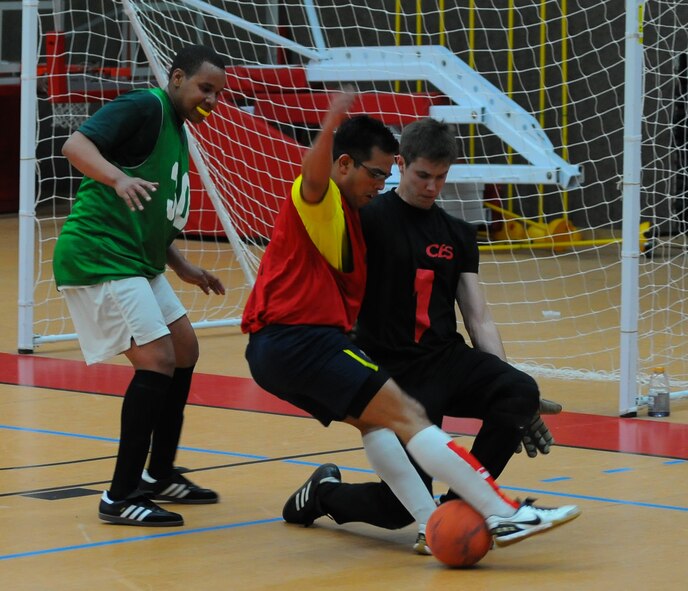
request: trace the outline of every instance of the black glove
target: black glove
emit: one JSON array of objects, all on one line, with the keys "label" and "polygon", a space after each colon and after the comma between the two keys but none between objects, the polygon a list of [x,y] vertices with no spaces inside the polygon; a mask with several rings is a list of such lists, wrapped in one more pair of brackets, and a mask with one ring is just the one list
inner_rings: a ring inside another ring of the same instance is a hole
[{"label": "black glove", "polygon": [[515,452],[520,454],[524,446],[528,457],[533,458],[540,454],[548,454],[553,443],[554,439],[551,433],[542,419],[540,414],[559,414],[562,410],[562,406],[555,402],[540,398],[539,409],[529,424],[524,430],[521,444],[520,442]]}]

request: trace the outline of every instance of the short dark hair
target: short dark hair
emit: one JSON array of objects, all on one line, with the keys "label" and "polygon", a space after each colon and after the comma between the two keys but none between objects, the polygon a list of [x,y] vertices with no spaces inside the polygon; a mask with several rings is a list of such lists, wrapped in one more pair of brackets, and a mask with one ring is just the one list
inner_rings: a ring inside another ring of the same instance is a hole
[{"label": "short dark hair", "polygon": [[185,47],[178,52],[174,58],[169,71],[170,79],[175,69],[180,69],[188,76],[193,76],[205,62],[209,63],[224,71],[226,66],[223,57],[212,49],[203,45],[191,45]]},{"label": "short dark hair", "polygon": [[390,130],[381,121],[366,115],[359,115],[346,120],[341,124],[334,135],[333,154],[333,160],[337,160],[342,154],[348,154],[355,162],[359,163],[369,159],[375,146],[385,153],[397,155],[399,146],[398,142]]},{"label": "short dark hair", "polygon": [[458,158],[458,148],[455,135],[450,125],[432,118],[424,118],[407,125],[402,131],[400,139],[400,154],[407,165],[411,163],[418,158],[424,158],[434,163],[439,162],[453,163]]}]

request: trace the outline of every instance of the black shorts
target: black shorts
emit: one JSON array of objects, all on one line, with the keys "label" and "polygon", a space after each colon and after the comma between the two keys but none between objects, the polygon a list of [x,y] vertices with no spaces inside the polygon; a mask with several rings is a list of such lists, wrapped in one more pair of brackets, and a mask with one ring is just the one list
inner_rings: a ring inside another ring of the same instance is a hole
[{"label": "black shorts", "polygon": [[537,410],[539,391],[534,379],[495,355],[475,349],[458,340],[406,364],[402,368],[398,364],[390,373],[401,388],[423,405],[431,420],[439,425],[444,416],[477,418],[511,426],[525,424]]},{"label": "black shorts", "polygon": [[263,389],[309,413],[326,426],[333,421],[340,421],[350,416],[358,419],[370,401],[389,378],[389,374],[379,367],[340,330],[333,327],[309,325],[270,325],[251,335],[246,351],[246,356],[253,378]]}]

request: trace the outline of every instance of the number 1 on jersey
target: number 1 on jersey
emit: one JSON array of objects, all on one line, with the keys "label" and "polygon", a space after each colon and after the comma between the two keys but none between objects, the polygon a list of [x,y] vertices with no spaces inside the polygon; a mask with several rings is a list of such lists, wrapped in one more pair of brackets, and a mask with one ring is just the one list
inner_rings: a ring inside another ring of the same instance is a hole
[{"label": "number 1 on jersey", "polygon": [[415,341],[417,344],[426,330],[430,327],[429,308],[434,278],[434,271],[425,269],[417,269],[414,284],[414,291],[416,298]]}]

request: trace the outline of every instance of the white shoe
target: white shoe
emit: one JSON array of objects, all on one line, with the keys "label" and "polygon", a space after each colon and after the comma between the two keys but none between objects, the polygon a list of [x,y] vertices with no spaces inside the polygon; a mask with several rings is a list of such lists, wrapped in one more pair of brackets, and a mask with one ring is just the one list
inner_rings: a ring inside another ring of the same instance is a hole
[{"label": "white shoe", "polygon": [[427,543],[426,536],[424,531],[419,531],[415,542],[413,546],[413,549],[416,554],[423,555],[433,555]]},{"label": "white shoe", "polygon": [[518,542],[528,537],[542,533],[575,519],[581,514],[581,510],[575,505],[568,505],[557,508],[542,508],[534,506],[532,499],[527,499],[511,517],[496,516],[489,516],[486,520],[487,526],[497,546],[504,547]]}]

